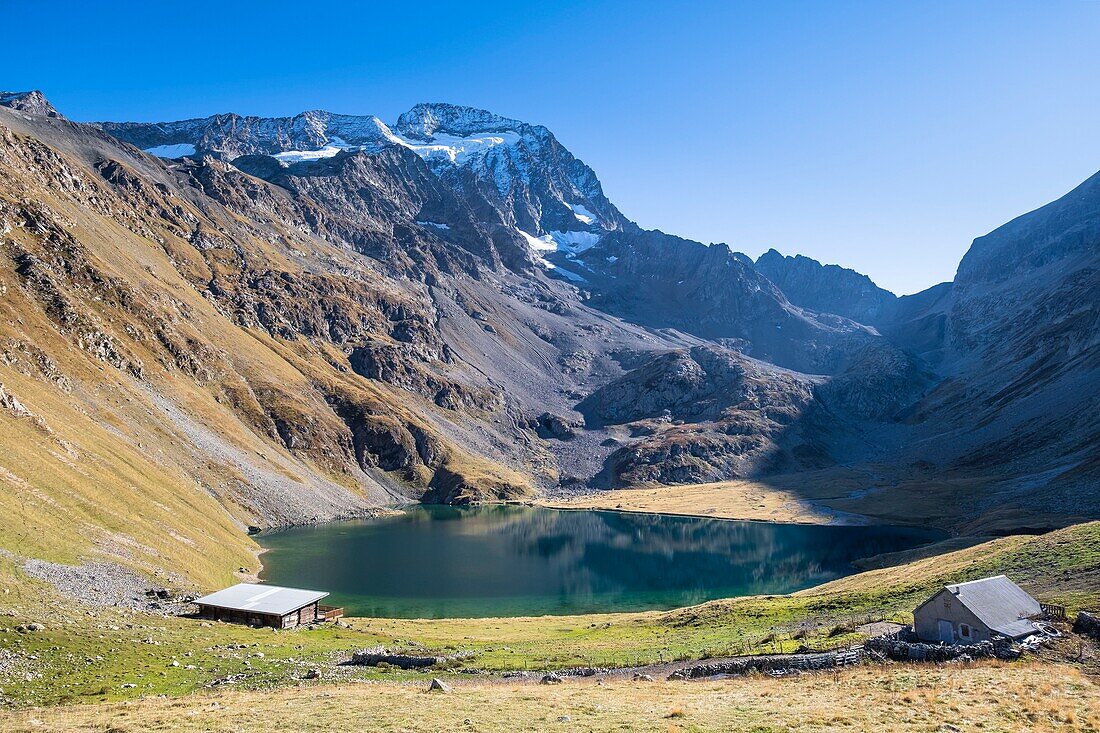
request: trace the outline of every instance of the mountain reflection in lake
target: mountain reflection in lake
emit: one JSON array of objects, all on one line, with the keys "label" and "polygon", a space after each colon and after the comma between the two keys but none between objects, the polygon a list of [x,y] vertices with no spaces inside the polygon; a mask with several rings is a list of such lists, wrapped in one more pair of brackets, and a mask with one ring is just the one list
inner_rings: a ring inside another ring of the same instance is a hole
[{"label": "mountain reflection in lake", "polygon": [[510,506],[464,508],[419,505],[397,516],[295,528],[260,536],[267,583],[331,591],[331,602],[344,606],[350,615],[389,617],[466,617],[560,614],[670,608],[722,597],[787,593],[854,572],[852,560],[902,550],[942,538],[943,533],[913,528],[870,526],[815,526]]}]

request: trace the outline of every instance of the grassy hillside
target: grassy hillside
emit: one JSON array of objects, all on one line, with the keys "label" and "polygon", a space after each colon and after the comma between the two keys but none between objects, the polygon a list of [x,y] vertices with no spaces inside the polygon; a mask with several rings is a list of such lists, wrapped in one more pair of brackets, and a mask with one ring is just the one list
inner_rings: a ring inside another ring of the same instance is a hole
[{"label": "grassy hillside", "polygon": [[[320,669],[324,680],[410,678],[416,674],[338,666],[353,650],[378,644],[401,649],[472,653],[461,665],[492,671],[558,668],[581,665],[612,666],[641,664],[752,651],[790,650],[801,644],[828,644],[854,638],[851,624],[871,614],[906,620],[917,602],[942,584],[1005,571],[1042,599],[1066,603],[1072,608],[1100,605],[1100,527],[1099,522],[1069,528],[1043,536],[1002,538],[934,558],[919,559],[899,567],[866,572],[792,595],[730,599],[667,612],[529,618],[424,620],[352,619],[349,629],[330,625],[323,629],[274,632],[224,624],[203,625],[193,620],[106,609],[91,615],[52,594],[41,583],[29,583],[0,558],[0,582],[6,592],[0,602],[14,614],[0,638],[0,686],[10,705],[49,704],[64,701],[109,701],[160,693],[183,694],[236,674],[234,686],[259,689],[298,683],[308,669]],[[22,634],[11,627],[32,621],[45,621],[46,631]]]},{"label": "grassy hillside", "polygon": [[212,495],[196,489],[194,480],[162,460],[144,453],[125,438],[102,428],[60,394],[19,375],[8,375],[5,382],[32,410],[52,416],[46,428],[30,419],[0,420],[0,443],[6,447],[0,466],[0,511],[8,519],[0,524],[0,547],[26,558],[36,558],[73,564],[91,556],[113,560],[148,574],[162,584],[225,583],[238,566],[255,566],[255,547]]}]

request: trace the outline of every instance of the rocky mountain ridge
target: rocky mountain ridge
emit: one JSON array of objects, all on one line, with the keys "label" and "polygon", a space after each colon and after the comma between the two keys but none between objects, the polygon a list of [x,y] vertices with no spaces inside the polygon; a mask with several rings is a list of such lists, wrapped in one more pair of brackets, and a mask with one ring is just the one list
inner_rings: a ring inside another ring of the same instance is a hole
[{"label": "rocky mountain ridge", "polygon": [[552,231],[612,230],[625,226],[626,220],[607,199],[594,172],[571,155],[545,127],[504,118],[482,110],[445,104],[420,104],[402,114],[392,128],[375,116],[343,115],[316,109],[285,118],[263,118],[224,114],[198,119],[160,123],[96,123],[103,130],[151,153],[169,157],[213,155],[230,161],[245,155],[267,155],[284,162],[332,157],[346,151],[376,152],[401,146],[423,157],[458,192],[468,191],[491,201],[508,223],[538,237]]},{"label": "rocky mountain ridge", "polygon": [[875,285],[870,278],[855,271],[835,265],[823,265],[815,260],[801,255],[785,256],[773,248],[761,255],[754,264],[756,269],[780,288],[792,302],[804,307],[845,316],[861,323],[874,324],[889,321],[892,317],[897,298],[894,294]]}]

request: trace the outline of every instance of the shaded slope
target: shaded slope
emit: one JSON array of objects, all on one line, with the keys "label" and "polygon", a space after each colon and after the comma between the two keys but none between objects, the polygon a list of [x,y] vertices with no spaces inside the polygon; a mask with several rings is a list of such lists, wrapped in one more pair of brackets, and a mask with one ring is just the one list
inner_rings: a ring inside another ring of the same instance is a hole
[{"label": "shaded slope", "polygon": [[594,305],[633,321],[659,328],[674,328],[726,344],[756,358],[809,373],[832,373],[843,368],[856,350],[876,338],[872,329],[842,317],[803,309],[791,304],[773,283],[758,273],[745,256],[731,251],[725,244],[706,245],[659,232],[634,230],[609,234],[598,246],[584,251],[572,260],[590,283]]}]

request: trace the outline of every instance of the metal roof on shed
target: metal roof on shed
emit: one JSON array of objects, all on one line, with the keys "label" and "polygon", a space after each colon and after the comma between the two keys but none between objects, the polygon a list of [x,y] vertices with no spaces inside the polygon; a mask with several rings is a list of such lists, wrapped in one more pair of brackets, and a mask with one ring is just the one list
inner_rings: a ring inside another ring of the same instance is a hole
[{"label": "metal roof on shed", "polygon": [[1036,632],[1035,624],[1028,618],[1042,613],[1040,603],[1005,576],[1001,575],[979,580],[945,586],[945,590],[954,596],[989,628],[1010,638],[1017,638]]},{"label": "metal roof on shed", "polygon": [[241,583],[195,600],[196,604],[263,614],[285,615],[328,596],[327,592],[315,591],[258,584]]}]

